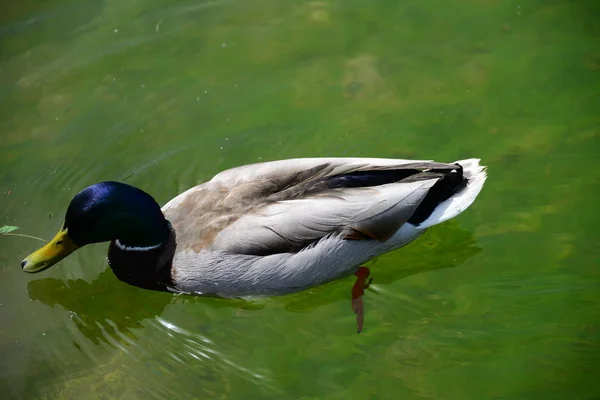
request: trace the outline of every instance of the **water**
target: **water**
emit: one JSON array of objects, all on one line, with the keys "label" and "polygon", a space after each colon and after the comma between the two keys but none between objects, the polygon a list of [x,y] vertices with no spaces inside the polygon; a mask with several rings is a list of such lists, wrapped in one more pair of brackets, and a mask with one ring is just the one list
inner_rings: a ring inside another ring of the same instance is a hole
[{"label": "water", "polygon": [[344,1],[284,2],[272,1],[117,1],[31,0],[4,7],[0,17],[0,223],[20,226],[22,233],[49,238],[59,229],[66,206],[75,193],[95,181],[123,179],[150,192],[162,203],[223,169],[256,161],[307,156],[370,156],[452,160],[476,156],[489,166],[489,180],[474,206],[455,220],[433,228],[417,242],[370,263],[375,280],[366,297],[366,330],[357,336],[349,299],[352,277],[295,295],[252,302],[196,298],[146,291],[120,283],[106,267],[106,245],[89,246],[40,275],[24,275],[18,263],[40,243],[20,237],[1,237],[0,270],[0,388],[5,398],[387,399],[598,399],[600,275],[598,138],[600,129],[600,9],[597,1]]}]

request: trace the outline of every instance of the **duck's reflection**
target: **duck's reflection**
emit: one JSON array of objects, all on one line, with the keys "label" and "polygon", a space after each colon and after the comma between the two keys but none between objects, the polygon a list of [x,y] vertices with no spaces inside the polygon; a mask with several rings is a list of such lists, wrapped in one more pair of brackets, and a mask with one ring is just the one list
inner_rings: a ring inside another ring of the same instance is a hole
[{"label": "duck's reflection", "polygon": [[47,278],[28,282],[29,297],[33,300],[40,301],[52,308],[57,304],[73,313],[72,319],[81,333],[97,345],[101,341],[114,347],[115,341],[120,342],[137,339],[132,329],[141,328],[143,320],[161,315],[164,309],[172,300],[172,294],[144,290],[126,285],[119,281],[108,267],[93,282],[89,283],[81,279],[64,281],[56,278]]},{"label": "duck's reflection", "polygon": [[[137,340],[132,329],[143,328],[142,321],[161,316],[166,306],[172,303],[197,303],[198,307],[223,308],[231,308],[249,311],[261,309],[272,300],[285,305],[290,312],[307,312],[337,301],[349,300],[353,277],[291,295],[254,302],[238,299],[234,300],[175,295],[168,293],[145,290],[124,284],[116,279],[109,267],[93,281],[89,283],[81,279],[64,281],[59,279],[51,278],[30,281],[28,286],[29,295],[32,300],[40,301],[52,308],[57,304],[74,313],[72,319],[81,333],[96,344],[103,342],[112,346]],[[476,244],[475,239],[471,233],[451,222],[433,229],[411,246],[393,254],[393,264],[398,260],[399,266],[390,268],[391,259],[376,264],[371,268],[375,285],[386,285],[415,274],[440,269],[457,267],[481,250]]]}]

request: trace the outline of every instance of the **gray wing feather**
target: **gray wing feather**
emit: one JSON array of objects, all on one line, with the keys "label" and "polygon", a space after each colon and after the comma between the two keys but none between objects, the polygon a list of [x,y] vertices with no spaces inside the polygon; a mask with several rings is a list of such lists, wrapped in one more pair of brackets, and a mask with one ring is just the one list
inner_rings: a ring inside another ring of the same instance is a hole
[{"label": "gray wing feather", "polygon": [[266,205],[249,214],[243,216],[220,232],[213,243],[213,248],[234,253],[263,255],[284,252],[297,251],[326,236],[333,234],[347,234],[353,229],[384,242],[390,237],[408,220],[437,179],[431,179],[415,182],[390,184],[367,188],[335,189],[335,196],[288,200]]},{"label": "gray wing feather", "polygon": [[199,252],[210,248],[244,254],[268,254],[297,251],[326,236],[357,232],[384,242],[405,223],[439,177],[421,173],[416,179],[375,186],[355,188],[329,188],[322,184],[328,177],[364,171],[412,169],[452,169],[453,165],[425,161],[386,159],[350,158],[313,158],[275,161],[234,168],[218,174],[210,181],[190,189],[173,199],[163,207],[163,211],[177,232],[178,248]]}]

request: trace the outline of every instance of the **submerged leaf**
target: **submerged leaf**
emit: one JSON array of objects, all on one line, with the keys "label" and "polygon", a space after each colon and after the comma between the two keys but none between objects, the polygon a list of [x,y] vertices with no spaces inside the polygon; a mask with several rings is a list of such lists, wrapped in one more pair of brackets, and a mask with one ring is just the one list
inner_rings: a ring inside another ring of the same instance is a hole
[{"label": "submerged leaf", "polygon": [[0,234],[4,234],[12,232],[19,229],[19,227],[15,226],[3,225],[5,226],[0,227]]}]

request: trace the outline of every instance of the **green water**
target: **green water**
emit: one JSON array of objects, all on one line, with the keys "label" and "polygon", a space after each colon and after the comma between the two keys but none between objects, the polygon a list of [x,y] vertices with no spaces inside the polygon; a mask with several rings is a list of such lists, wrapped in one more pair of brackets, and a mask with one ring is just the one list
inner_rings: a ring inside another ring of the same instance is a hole
[{"label": "green water", "polygon": [[489,169],[489,180],[472,208],[452,221],[435,227],[415,243],[370,263],[375,282],[366,295],[366,330],[357,336],[349,299],[352,277],[295,295],[252,302],[196,298],[146,291],[120,283],[106,267],[106,245],[87,246],[50,270],[34,276],[23,273],[18,265],[40,242],[18,237],[0,237],[0,392],[3,398],[28,399],[162,398],[177,399],[600,399],[600,245],[598,204],[600,200],[600,3],[596,1],[521,0],[295,1],[166,1],[27,0],[1,6],[0,30],[0,224],[18,225],[23,233],[49,238],[59,229],[65,209],[74,194],[92,182],[123,179],[150,192],[161,204],[223,169],[256,161],[309,156],[359,156],[454,160],[478,156]]}]

